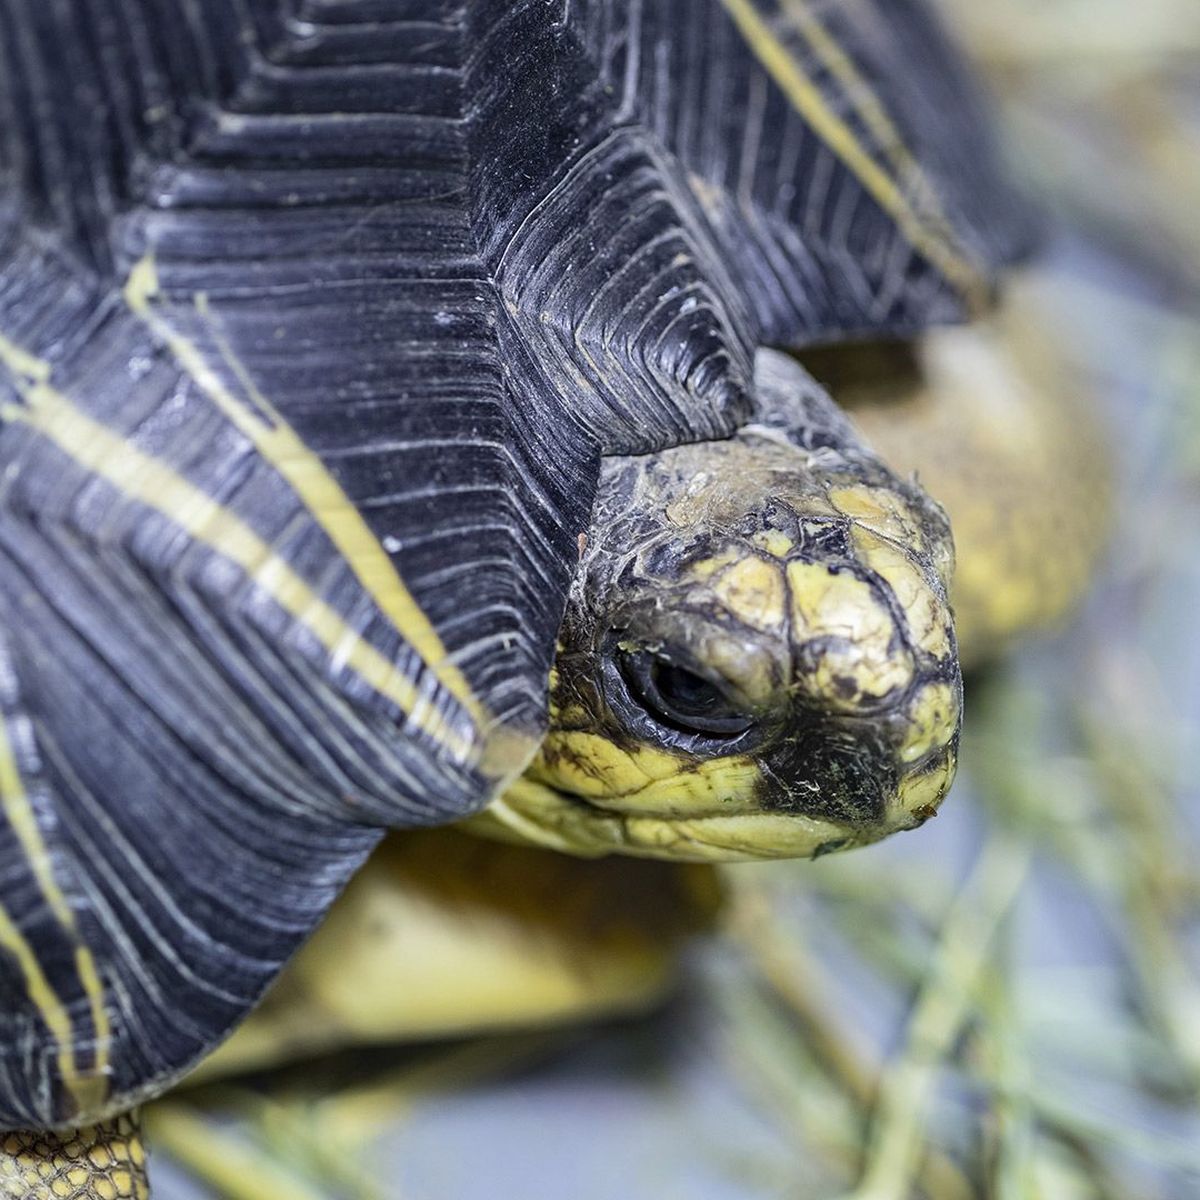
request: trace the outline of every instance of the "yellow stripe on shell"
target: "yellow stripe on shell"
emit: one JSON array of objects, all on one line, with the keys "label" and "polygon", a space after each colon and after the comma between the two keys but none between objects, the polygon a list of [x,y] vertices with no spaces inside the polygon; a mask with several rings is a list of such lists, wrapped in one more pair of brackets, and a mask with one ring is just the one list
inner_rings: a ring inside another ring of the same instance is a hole
[{"label": "yellow stripe on shell", "polygon": [[844,96],[873,135],[898,176],[909,179],[920,189],[923,199],[938,220],[945,219],[935,190],[908,148],[878,95],[837,40],[824,26],[813,9],[810,0],[781,0],[784,16],[804,39],[829,73],[841,83]]},{"label": "yellow stripe on shell", "polygon": [[237,565],[281,607],[312,634],[336,662],[342,663],[408,716],[414,725],[464,760],[472,755],[474,740],[455,733],[408,677],[345,622],[250,526],[159,460],[141,452],[111,430],[91,418],[46,382],[48,369],[29,370],[30,357],[0,335],[0,361],[26,380],[18,386],[28,406],[10,405],[0,410],[0,418],[31,426],[79,464],[126,495],[162,514],[190,535]]},{"label": "yellow stripe on shell", "polygon": [[248,396],[254,408],[235,396],[205,358],[203,351],[157,311],[152,302],[160,292],[153,257],[147,253],[131,270],[123,292],[127,304],[136,317],[165,342],[182,368],[218,408],[284,478],[335,546],[375,604],[434,674],[441,686],[462,705],[480,730],[485,716],[466,678],[449,657],[438,633],[399,575],[394,564],[349,497],[311,448],[306,445],[259,389],[218,328],[211,321],[207,297],[202,293],[196,296],[197,311],[209,324],[223,359]]},{"label": "yellow stripe on shell", "polygon": [[774,34],[752,0],[721,0],[745,41],[795,109],[897,225],[910,244],[942,273],[962,294],[972,308],[982,308],[986,299],[986,282],[978,269],[949,243],[945,232],[932,228],[930,222],[915,209],[896,180],[867,151],[844,119],[832,109],[816,84],[804,72],[799,63]]},{"label": "yellow stripe on shell", "polygon": [[43,971],[36,954],[4,906],[0,903],[0,947],[11,954],[25,978],[26,993],[37,1010],[57,1046],[59,1075],[80,1112],[85,1111],[98,1098],[88,1086],[78,1091],[81,1082],[77,1076],[73,1028],[69,1013]]},{"label": "yellow stripe on shell", "polygon": [[[39,830],[34,811],[20,774],[4,717],[0,714],[0,807],[17,838],[38,887],[59,924],[76,945],[74,963],[77,976],[89,1004],[94,1035],[94,1065],[85,1077],[76,1072],[73,1048],[66,1050],[70,1069],[63,1072],[64,1082],[82,1112],[94,1109],[106,1096],[108,1089],[107,1072],[111,1030],[104,987],[91,950],[81,939],[74,913],[54,876],[49,853]],[[60,1056],[65,1052],[60,1039]]]}]

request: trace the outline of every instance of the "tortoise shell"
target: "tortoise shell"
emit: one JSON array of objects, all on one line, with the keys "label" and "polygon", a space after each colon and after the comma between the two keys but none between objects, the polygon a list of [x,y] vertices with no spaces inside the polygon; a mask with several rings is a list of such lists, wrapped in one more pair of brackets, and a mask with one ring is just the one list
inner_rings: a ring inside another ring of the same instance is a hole
[{"label": "tortoise shell", "polygon": [[0,1126],[66,1126],[118,1110],[166,1085],[238,1023],[387,828],[448,822],[481,809],[525,764],[545,728],[547,674],[582,531],[587,529],[600,458],[726,436],[752,415],[754,348],[905,331],[965,317],[1027,240],[1027,223],[998,176],[989,130],[967,74],[918,0],[687,0],[6,0],[0,21]]}]

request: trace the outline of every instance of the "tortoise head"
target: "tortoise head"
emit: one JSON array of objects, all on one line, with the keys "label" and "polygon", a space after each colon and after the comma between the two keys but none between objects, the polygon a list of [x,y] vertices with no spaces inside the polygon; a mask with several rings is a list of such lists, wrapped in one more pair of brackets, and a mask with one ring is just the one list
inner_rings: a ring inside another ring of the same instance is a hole
[{"label": "tortoise head", "polygon": [[946,517],[915,485],[898,479],[862,446],[838,410],[789,359],[762,351],[757,366],[760,418],[731,439],[606,461],[593,523],[563,625],[552,679],[550,732],[526,774],[488,811],[510,831],[580,853],[620,852],[682,858],[814,856],[916,826],[933,813],[953,778],[961,705],[961,684],[946,589],[953,562]]}]

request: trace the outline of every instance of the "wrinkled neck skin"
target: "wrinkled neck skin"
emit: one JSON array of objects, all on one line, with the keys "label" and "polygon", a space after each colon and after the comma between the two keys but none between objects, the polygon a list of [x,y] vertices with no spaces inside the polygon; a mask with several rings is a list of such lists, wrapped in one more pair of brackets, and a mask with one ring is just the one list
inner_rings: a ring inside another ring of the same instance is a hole
[{"label": "wrinkled neck skin", "polygon": [[[961,705],[961,685],[946,589],[952,570],[952,545],[945,515],[913,482],[900,480],[864,447],[839,409],[791,359],[763,350],[756,361],[757,419],[732,439],[605,461],[592,527],[563,622],[551,686],[550,731],[525,776],[491,807],[484,821],[493,831],[583,854],[619,852],[688,859],[814,856],[917,826],[933,813],[953,778]],[[712,734],[672,720],[638,694],[639,663],[658,670],[679,668],[710,683],[747,721],[746,728]]]}]

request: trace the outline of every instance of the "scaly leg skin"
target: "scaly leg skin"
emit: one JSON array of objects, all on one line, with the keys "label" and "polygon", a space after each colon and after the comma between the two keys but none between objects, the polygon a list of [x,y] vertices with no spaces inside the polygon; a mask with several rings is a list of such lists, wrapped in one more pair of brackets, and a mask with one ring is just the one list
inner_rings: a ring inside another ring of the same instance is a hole
[{"label": "scaly leg skin", "polygon": [[126,1114],[106,1122],[77,1130],[58,1133],[18,1131],[0,1135],[0,1196],[5,1200],[146,1200],[149,1194],[139,1123],[135,1114]]}]

